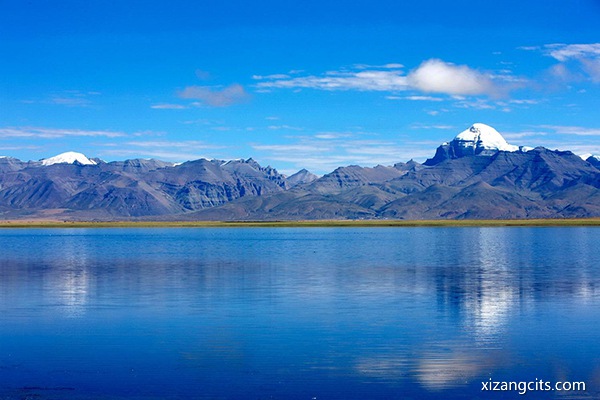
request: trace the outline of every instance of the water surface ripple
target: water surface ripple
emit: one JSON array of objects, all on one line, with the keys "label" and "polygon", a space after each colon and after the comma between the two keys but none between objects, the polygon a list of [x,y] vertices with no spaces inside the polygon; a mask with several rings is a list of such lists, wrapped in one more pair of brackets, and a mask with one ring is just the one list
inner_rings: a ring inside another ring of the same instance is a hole
[{"label": "water surface ripple", "polygon": [[242,228],[0,229],[0,399],[500,399],[524,398],[516,392],[498,393],[480,390],[484,381],[586,381],[586,392],[528,392],[527,399],[600,399],[600,263],[599,228]]}]

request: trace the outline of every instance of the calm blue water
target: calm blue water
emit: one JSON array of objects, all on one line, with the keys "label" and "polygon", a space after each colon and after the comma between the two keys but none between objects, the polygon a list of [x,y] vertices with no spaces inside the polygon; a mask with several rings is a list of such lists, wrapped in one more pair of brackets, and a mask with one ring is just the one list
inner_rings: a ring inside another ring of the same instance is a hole
[{"label": "calm blue water", "polygon": [[[189,228],[185,229],[0,229],[0,399],[551,399],[600,398],[600,249],[598,228],[348,228],[336,229]],[[585,381],[586,392],[530,392],[524,397],[515,392],[503,393],[481,390],[483,381]]]}]

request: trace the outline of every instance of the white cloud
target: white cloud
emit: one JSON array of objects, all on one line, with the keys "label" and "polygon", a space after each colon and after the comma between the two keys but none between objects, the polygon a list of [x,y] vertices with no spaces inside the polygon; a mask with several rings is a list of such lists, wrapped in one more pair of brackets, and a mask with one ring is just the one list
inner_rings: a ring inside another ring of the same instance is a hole
[{"label": "white cloud", "polygon": [[252,79],[257,80],[263,80],[267,79],[269,80],[286,79],[290,78],[290,75],[284,74],[272,74],[270,75],[264,75],[266,76],[260,75],[254,75],[253,74]]},{"label": "white cloud", "polygon": [[596,144],[588,145],[590,144],[572,144],[567,150],[571,151],[576,154],[580,155],[587,154],[596,155],[600,155],[600,145]]},{"label": "white cloud", "polygon": [[[567,67],[567,65],[579,67],[583,74],[587,75],[594,83],[600,83],[600,43],[578,44],[564,44],[557,43],[544,45],[541,49],[545,54],[562,63],[551,67],[550,72],[551,75],[565,82],[580,80],[580,76]],[[535,50],[540,50],[540,48],[533,48]],[[527,50],[531,50],[531,48],[524,48]]]},{"label": "white cloud", "polygon": [[207,144],[199,141],[162,141],[136,141],[126,142],[125,145],[148,148],[174,148],[197,149],[209,149],[220,148],[220,147],[212,145]]},{"label": "white cloud", "polygon": [[306,168],[312,172],[318,174],[328,173],[341,166],[354,165],[368,166],[383,165],[389,165],[414,158],[423,160],[432,156],[435,148],[430,145],[424,145],[420,143],[405,143],[401,144],[390,140],[364,139],[364,134],[347,132],[340,133],[334,132],[329,133],[325,132],[310,136],[295,137],[290,143],[280,144],[267,144],[255,143],[250,145],[259,154],[259,158],[273,164],[284,163],[296,169]]},{"label": "white cloud", "polygon": [[454,106],[458,108],[473,109],[481,110],[492,109],[496,109],[496,106],[483,99],[479,99],[471,100],[463,99],[465,100],[458,100]]},{"label": "white cloud", "polygon": [[203,155],[198,153],[183,152],[179,151],[157,150],[147,150],[141,151],[138,149],[120,149],[116,150],[108,150],[100,153],[101,156],[128,157],[133,157],[137,158],[142,157],[150,157],[159,159],[165,161],[173,161],[178,162],[207,158]]},{"label": "white cloud", "polygon": [[600,83],[600,57],[593,59],[582,59],[579,61],[583,64],[583,69],[590,77],[594,83]]},{"label": "white cloud", "polygon": [[555,134],[573,135],[580,136],[600,136],[600,128],[592,128],[577,126],[548,125],[540,125],[540,128],[552,130]]},{"label": "white cloud", "polygon": [[533,105],[538,104],[542,101],[541,100],[525,99],[512,99],[508,101],[510,102],[509,103],[520,105]]},{"label": "white cloud", "polygon": [[519,139],[532,137],[545,136],[549,133],[546,132],[538,131],[524,131],[520,132],[503,132],[502,135],[504,138],[508,140],[513,139]]},{"label": "white cloud", "polygon": [[277,153],[300,152],[319,153],[326,152],[329,150],[317,144],[294,144],[272,145],[267,145],[255,144],[251,146],[256,150],[265,151],[272,151]]},{"label": "white cloud", "polygon": [[261,82],[257,83],[256,87],[260,89],[271,88],[305,88],[325,90],[348,90],[371,91],[399,91],[407,89],[406,77],[399,72],[390,70],[363,70],[359,71],[329,71],[319,77],[313,75],[293,78],[289,79],[285,78],[267,79]]},{"label": "white cloud", "polygon": [[430,96],[406,96],[408,97],[404,97],[404,99],[414,101],[430,101],[439,102],[444,100],[443,98]]},{"label": "white cloud", "polygon": [[78,136],[87,137],[112,137],[110,138],[127,136],[125,133],[117,131],[79,130],[81,129],[60,129],[48,128],[26,127],[8,127],[4,128],[0,128],[0,137],[44,138],[48,139],[70,137]]},{"label": "white cloud", "polygon": [[223,149],[224,147],[193,140],[185,141],[153,140],[140,140],[116,144],[112,143],[103,144],[104,147],[112,147],[99,153],[104,156],[121,157],[132,157],[136,158],[143,157],[148,157],[157,158],[166,161],[178,161],[194,160],[202,158],[212,158],[207,156],[206,152],[211,152],[217,149]]},{"label": "white cloud", "polygon": [[[400,68],[404,66],[400,64],[387,64],[379,66],[363,65],[354,65],[352,70],[343,69],[338,71],[329,71],[319,75],[295,76],[283,75],[253,76],[259,81],[255,86],[258,91],[263,91],[275,88],[296,89],[314,89],[332,91],[344,91],[348,90],[367,91],[379,91],[396,92],[410,90],[416,90],[427,93],[440,93],[452,95],[480,95],[497,96],[523,83],[521,79],[511,75],[509,71],[503,71],[499,74],[493,75],[481,72],[464,65],[457,65],[437,59],[431,59],[426,61],[407,75]],[[390,100],[402,99],[413,100],[442,101],[443,99],[431,96],[411,96],[407,97],[387,96]]]},{"label": "white cloud", "polygon": [[410,86],[425,92],[443,93],[453,95],[479,95],[484,94],[493,96],[498,95],[499,90],[489,76],[465,65],[457,65],[437,59],[431,59],[424,62],[416,69],[409,73],[408,77],[408,82]]},{"label": "white cloud", "polygon": [[547,54],[559,61],[563,62],[572,59],[593,58],[600,57],[600,43],[594,43],[590,44],[549,44],[544,46]]},{"label": "white cloud", "polygon": [[404,68],[404,64],[394,63],[386,63],[388,64],[380,65],[359,64],[354,64],[353,67],[357,69],[400,69]]},{"label": "white cloud", "polygon": [[428,124],[416,123],[411,125],[411,129],[419,129],[417,130],[426,129],[449,130],[454,130],[458,129],[456,127],[451,125],[437,124],[432,124],[434,125]]},{"label": "white cloud", "polygon": [[287,125],[271,125],[267,127],[270,130],[289,130],[302,131],[303,129],[304,128]]},{"label": "white cloud", "polygon": [[52,97],[49,101],[50,103],[58,105],[62,105],[70,107],[87,107],[92,103],[89,99],[81,97]]},{"label": "white cloud", "polygon": [[208,86],[188,86],[178,93],[179,97],[185,99],[201,100],[199,102],[191,104],[200,106],[205,105],[215,107],[224,107],[247,101],[251,97],[240,84],[233,84],[222,89]]},{"label": "white cloud", "polygon": [[186,109],[187,107],[183,105],[177,104],[156,104],[151,106],[152,109]]},{"label": "white cloud", "polygon": [[353,134],[351,133],[337,132],[323,132],[316,134],[314,137],[318,139],[329,140],[336,139],[345,138],[353,136]]},{"label": "white cloud", "polygon": [[24,150],[37,150],[41,148],[42,147],[36,146],[0,146],[0,150],[5,151]]}]

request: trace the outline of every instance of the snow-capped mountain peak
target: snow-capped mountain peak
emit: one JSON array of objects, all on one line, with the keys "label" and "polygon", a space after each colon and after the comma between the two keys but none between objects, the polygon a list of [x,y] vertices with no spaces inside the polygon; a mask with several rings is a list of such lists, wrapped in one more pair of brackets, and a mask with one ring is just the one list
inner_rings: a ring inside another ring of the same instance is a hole
[{"label": "snow-capped mountain peak", "polygon": [[517,151],[519,150],[518,146],[508,144],[499,132],[492,127],[481,123],[474,123],[471,127],[460,133],[453,140],[459,147],[477,149],[508,151]]},{"label": "snow-capped mountain peak", "polygon": [[448,159],[453,159],[468,156],[490,156],[495,154],[499,151],[514,152],[520,151],[525,152],[532,149],[524,146],[519,147],[508,143],[498,131],[490,126],[480,123],[475,123],[472,126],[458,134],[454,139],[439,146],[434,157],[426,161],[423,165],[434,165]]},{"label": "snow-capped mountain peak", "polygon": [[65,152],[50,158],[44,159],[40,161],[42,161],[42,165],[47,166],[55,164],[73,164],[77,163],[83,165],[96,165],[97,163],[93,160],[91,160],[81,153],[75,152]]},{"label": "snow-capped mountain peak", "polygon": [[595,155],[591,153],[586,153],[584,154],[580,154],[579,157],[584,160],[589,160],[587,159],[592,158],[596,160],[596,161],[600,161],[600,155]]}]

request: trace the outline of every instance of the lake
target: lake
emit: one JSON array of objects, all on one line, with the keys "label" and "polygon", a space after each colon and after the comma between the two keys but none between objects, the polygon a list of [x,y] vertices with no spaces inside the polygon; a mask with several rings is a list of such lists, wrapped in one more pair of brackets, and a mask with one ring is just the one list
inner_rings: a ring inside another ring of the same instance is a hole
[{"label": "lake", "polygon": [[[517,399],[600,399],[600,227],[468,228],[192,228],[0,229],[0,399]],[[499,389],[503,383],[531,383],[525,396],[516,391],[491,391],[494,382]],[[585,390],[542,390],[546,384],[585,382]]]}]

